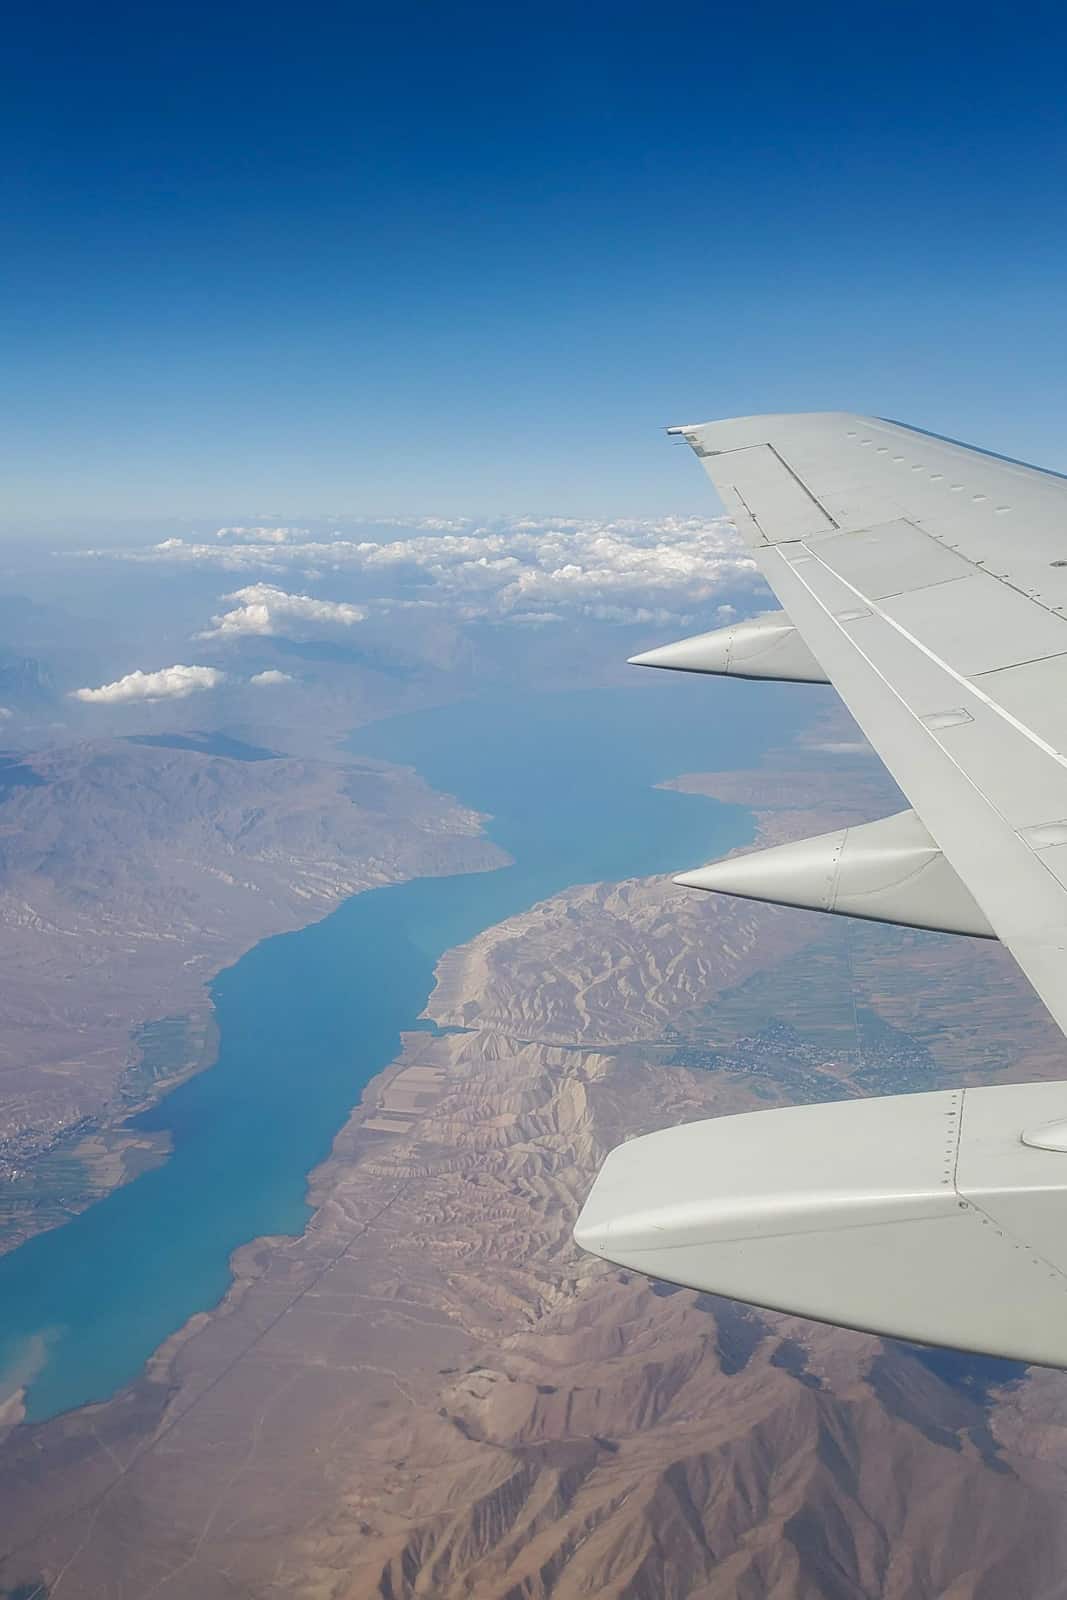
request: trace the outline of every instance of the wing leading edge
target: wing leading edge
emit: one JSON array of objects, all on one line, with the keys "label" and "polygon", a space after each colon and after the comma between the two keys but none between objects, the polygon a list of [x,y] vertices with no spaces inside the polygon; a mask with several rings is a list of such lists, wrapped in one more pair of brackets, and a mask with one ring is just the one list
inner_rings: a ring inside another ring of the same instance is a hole
[{"label": "wing leading edge", "polygon": [[[785,610],[726,641],[724,631],[648,653],[643,664],[748,676],[828,678],[914,808],[899,817],[700,869],[680,879],[695,887],[1000,938],[1064,1030],[1067,1026],[1067,479],[884,420],[835,413],[750,417],[674,429],[693,447]],[[1067,1084],[958,1091],[950,1107],[933,1094],[729,1117],[632,1141],[609,1157],[575,1229],[580,1244],[609,1259],[693,1286],[853,1327],[1055,1365],[1067,1361]]]}]

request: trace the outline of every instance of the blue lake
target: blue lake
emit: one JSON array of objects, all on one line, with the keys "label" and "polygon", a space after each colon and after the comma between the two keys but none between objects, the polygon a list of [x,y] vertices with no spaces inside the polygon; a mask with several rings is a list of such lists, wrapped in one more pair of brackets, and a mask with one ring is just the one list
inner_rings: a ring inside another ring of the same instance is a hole
[{"label": "blue lake", "polygon": [[500,871],[414,881],[355,896],[314,927],[263,941],[212,985],[220,1036],[218,1061],[137,1119],[139,1127],[170,1129],[175,1147],[171,1158],[61,1227],[0,1258],[0,1396],[25,1383],[29,1417],[39,1419],[110,1394],[136,1377],[152,1351],[193,1313],[212,1307],[228,1289],[230,1251],[260,1234],[298,1234],[307,1222],[306,1174],[323,1157],[366,1082],[397,1055],[400,1031],[414,1026],[431,989],[434,964],[445,950],[570,884],[680,870],[744,842],[752,832],[746,810],[655,788],[656,782],[685,771],[743,767],[792,734],[812,708],[811,690],[652,675],[632,688],[478,700],[375,724],[351,737],[351,752],[415,766],[430,784],[493,816],[487,831],[516,861]]}]

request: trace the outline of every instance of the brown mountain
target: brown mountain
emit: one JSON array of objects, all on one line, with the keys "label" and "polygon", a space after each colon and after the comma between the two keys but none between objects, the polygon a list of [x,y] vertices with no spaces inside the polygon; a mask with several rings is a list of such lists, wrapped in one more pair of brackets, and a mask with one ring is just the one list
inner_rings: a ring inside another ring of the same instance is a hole
[{"label": "brown mountain", "polygon": [[10,1433],[0,1457],[0,1582],[78,1600],[283,1595],[304,1600],[431,1597],[771,1600],[1050,1600],[1066,1591],[1067,1379],[923,1352],[649,1283],[578,1254],[568,1231],[605,1149],[637,1131],[788,1098],[855,1094],[861,1071],[909,1081],[963,1081],[965,1028],[988,1041],[979,1068],[1040,1071],[1062,1070],[1062,1042],[998,948],[686,896],[661,879],[572,890],[487,933],[445,961],[430,1012],[469,1031],[409,1037],[403,1057],[375,1083],[312,1182],[316,1216],[301,1240],[260,1241],[237,1254],[235,1286],[218,1312],[197,1318],[158,1353],[142,1381],[110,1403]]}]

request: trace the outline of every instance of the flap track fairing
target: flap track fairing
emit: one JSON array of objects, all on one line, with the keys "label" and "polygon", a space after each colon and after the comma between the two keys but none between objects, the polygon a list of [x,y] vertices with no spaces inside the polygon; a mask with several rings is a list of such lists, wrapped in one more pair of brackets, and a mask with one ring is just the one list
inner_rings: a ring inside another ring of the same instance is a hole
[{"label": "flap track fairing", "polygon": [[997,936],[975,900],[914,811],[908,810],[880,820],[763,850],[726,858],[678,876],[673,880],[683,886],[794,907],[931,930],[992,938]]},{"label": "flap track fairing", "polygon": [[1065,1115],[1067,1085],[1047,1082],[901,1095],[747,1113],[677,1127],[630,1140],[609,1155],[574,1229],[580,1246],[618,1265],[686,1286],[867,1331],[1056,1366],[1067,1366],[1067,1246],[1062,1221],[1067,1200],[1067,1157],[1061,1149],[1024,1142],[1026,1129]]},{"label": "flap track fairing", "polygon": [[762,680],[825,683],[829,681],[809,648],[782,610],[702,634],[688,637],[631,657],[630,664],[684,671]]}]

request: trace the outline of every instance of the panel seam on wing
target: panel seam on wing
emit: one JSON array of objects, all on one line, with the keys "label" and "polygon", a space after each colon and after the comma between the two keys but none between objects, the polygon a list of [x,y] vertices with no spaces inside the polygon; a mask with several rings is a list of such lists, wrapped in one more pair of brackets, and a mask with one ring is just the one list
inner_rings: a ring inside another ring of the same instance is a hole
[{"label": "panel seam on wing", "polygon": [[1026,1251],[1032,1265],[1044,1265],[1058,1279],[1067,1293],[1067,1273],[1026,1240],[1019,1237],[966,1191],[959,1188],[958,1174],[960,1154],[963,1146],[963,1133],[968,1101],[967,1089],[963,1088],[960,1095],[960,1108],[957,1120],[956,1147],[956,1157],[953,1173],[953,1186],[961,1205],[972,1209],[1006,1241],[1011,1243],[1015,1249]]},{"label": "panel seam on wing", "polygon": [[[992,798],[984,792],[946,746],[936,738],[904,697],[857,641],[842,628],[831,612],[792,563],[789,568],[817,608],[838,633],[862,659],[903,708],[913,722],[952,766],[983,803],[1000,821],[1062,892],[1063,885],[1025,836],[1004,814]],[[1060,766],[1067,769],[1067,759],[979,688],[973,681],[960,674],[885,613],[853,585],[844,579],[805,546],[809,553],[828,574],[863,601],[879,617],[962,687],[973,694],[992,711],[1053,759]],[[994,930],[1002,937],[990,917]],[[986,909],[978,899],[981,910]]]},{"label": "panel seam on wing", "polygon": [[[809,553],[832,578],[853,593],[876,615],[963,688],[971,692],[994,713],[1060,765],[1067,770],[1067,758],[1054,747],[979,687],[974,679],[961,673],[886,612],[879,605],[821,559],[809,546],[805,546]],[[830,621],[836,620],[800,574],[799,580]],[[885,682],[877,666],[850,635],[844,635]],[[1005,817],[1006,825],[1015,829]],[[898,695],[904,705],[908,704]],[[1009,663],[1013,666],[1024,663]]]}]

